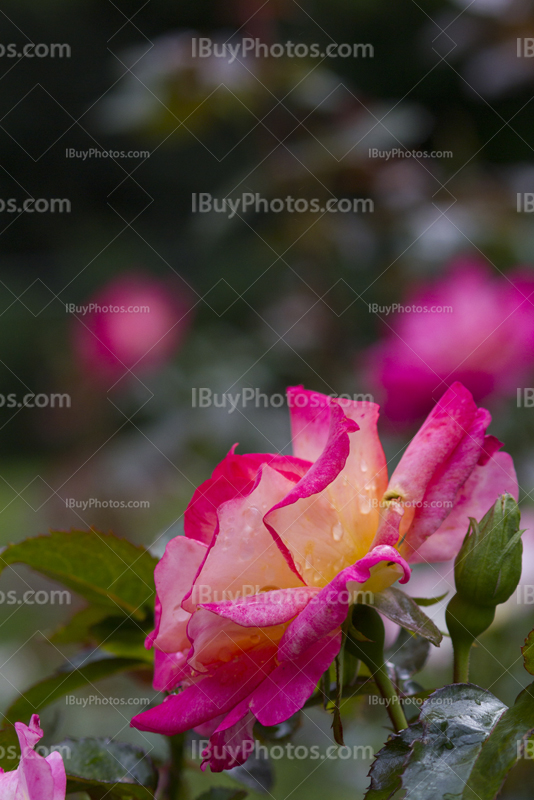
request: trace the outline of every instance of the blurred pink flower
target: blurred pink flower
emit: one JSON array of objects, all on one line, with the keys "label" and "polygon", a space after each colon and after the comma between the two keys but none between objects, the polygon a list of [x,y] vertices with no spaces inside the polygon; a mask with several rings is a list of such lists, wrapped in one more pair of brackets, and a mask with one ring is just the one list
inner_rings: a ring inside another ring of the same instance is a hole
[{"label": "blurred pink flower", "polygon": [[0,768],[0,797],[4,800],[65,800],[66,790],[66,775],[64,763],[59,752],[52,752],[46,758],[33,750],[43,735],[40,723],[39,716],[34,714],[31,718],[29,726],[21,722],[15,722],[15,727],[19,740],[21,752],[20,762],[17,769],[6,773]]},{"label": "blurred pink flower", "polygon": [[142,273],[130,272],[115,278],[94,295],[82,306],[77,306],[73,338],[75,351],[83,369],[88,371],[92,379],[117,380],[132,370],[135,375],[145,373],[159,367],[169,360],[179,345],[190,322],[192,303],[188,292],[178,292],[171,284]]},{"label": "blurred pink flower", "polygon": [[[371,384],[382,403],[385,416],[394,423],[411,423],[426,414],[435,401],[453,381],[461,381],[478,401],[493,394],[503,396],[514,394],[527,378],[534,363],[534,271],[528,268],[517,270],[505,276],[498,275],[483,261],[471,258],[459,258],[452,263],[446,276],[432,285],[420,287],[402,303],[404,309],[415,307],[429,310],[405,310],[388,317],[385,308],[381,315],[387,322],[389,334],[365,353],[366,383]],[[431,311],[435,307],[453,309]]]}]

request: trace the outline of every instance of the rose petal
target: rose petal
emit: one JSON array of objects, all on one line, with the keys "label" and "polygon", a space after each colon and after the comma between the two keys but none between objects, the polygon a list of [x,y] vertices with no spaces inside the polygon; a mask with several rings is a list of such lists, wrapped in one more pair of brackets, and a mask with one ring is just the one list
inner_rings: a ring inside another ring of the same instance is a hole
[{"label": "rose petal", "polygon": [[298,481],[310,466],[309,462],[289,456],[284,456],[273,454],[249,454],[241,455],[234,452],[237,445],[234,445],[230,452],[218,465],[209,479],[200,485],[194,493],[184,515],[184,529],[186,537],[196,539],[207,545],[211,542],[217,526],[217,511],[221,504],[236,497],[247,495],[252,490],[261,466],[268,464],[294,482]]},{"label": "rose petal", "polygon": [[261,648],[274,654],[285,629],[283,625],[273,626],[267,631],[260,628],[246,628],[205,609],[201,608],[193,614],[188,625],[188,634],[192,646],[187,658],[187,663],[190,668],[198,672],[205,672],[244,653]]},{"label": "rose petal", "polygon": [[190,675],[190,670],[185,669],[187,660],[185,654],[181,652],[170,654],[164,653],[156,649],[155,654],[155,658],[153,684],[154,689],[158,691],[170,691],[176,687],[180,682]]},{"label": "rose petal", "polygon": [[159,623],[157,637],[153,640],[156,647],[164,652],[171,653],[188,650],[190,644],[186,634],[186,628],[190,615],[181,606],[184,597],[191,587],[193,581],[206,554],[206,546],[196,540],[188,539],[179,535],[168,543],[164,555],[155,568],[155,579],[157,595],[161,605],[161,617]]},{"label": "rose petal", "polygon": [[[400,565],[404,573],[403,584],[409,579],[410,569],[407,563],[394,548],[384,545],[375,548],[360,560],[340,573],[312,599],[305,609],[288,627],[281,641],[278,653],[279,661],[291,660],[296,658],[318,640],[332,632],[345,621],[348,611],[351,592],[347,590],[347,582],[353,582],[364,585],[370,578],[372,567],[383,562],[391,562]],[[394,572],[392,583],[397,579],[398,574]]]},{"label": "rose petal", "polygon": [[290,416],[293,452],[296,457],[301,458],[313,463],[318,459],[326,445],[330,428],[330,416],[331,398],[323,394],[307,390],[301,386],[288,387],[287,394]]},{"label": "rose petal", "polygon": [[406,535],[402,550],[411,561],[411,556],[438,528],[454,507],[458,492],[468,479],[480,458],[485,436],[485,431],[491,420],[489,413],[484,409],[479,409],[473,422],[462,439],[448,459],[438,467],[427,488],[421,505],[415,509],[413,521]]},{"label": "rose petal", "polygon": [[417,504],[422,502],[429,483],[440,465],[446,462],[472,425],[478,410],[470,392],[461,384],[456,382],[445,393],[438,402],[408,446],[392,476],[384,499],[392,499],[397,498],[407,506],[401,528],[402,535],[407,531],[412,521]]},{"label": "rose petal", "polygon": [[489,435],[485,437],[483,446],[481,454],[478,463],[481,466],[485,465],[489,460],[503,445],[503,443],[493,435]]},{"label": "rose petal", "polygon": [[378,529],[372,544],[371,549],[380,545],[386,545],[395,546],[399,540],[400,532],[400,527],[404,513],[404,506],[393,500],[387,502],[385,509],[381,509],[380,521]]},{"label": "rose petal", "polygon": [[65,800],[67,780],[65,766],[61,754],[57,751],[52,753],[45,759],[50,769],[54,787],[54,791],[50,800]]},{"label": "rose petal", "polygon": [[509,492],[517,501],[518,495],[518,487],[516,474],[511,456],[504,452],[498,452],[483,466],[476,466],[466,483],[459,492],[455,507],[434,534],[428,538],[410,558],[412,563],[446,561],[455,557],[461,546],[468,529],[470,516],[480,521],[502,493]]},{"label": "rose petal", "polygon": [[240,659],[221,666],[211,675],[207,676],[178,694],[168,696],[162,704],[142,712],[134,717],[130,724],[137,729],[167,735],[174,735],[197,727],[203,723],[229,711],[249,695],[269,673],[275,667],[272,653],[248,653]]},{"label": "rose petal", "polygon": [[248,712],[238,721],[231,726],[218,730],[211,736],[209,745],[202,753],[203,761],[200,768],[204,771],[209,763],[212,772],[220,772],[244,764],[254,748],[253,728],[255,719],[252,713]]},{"label": "rose petal", "polygon": [[219,527],[191,590],[184,600],[182,607],[191,612],[200,604],[230,600],[257,593],[263,590],[296,587],[302,583],[291,567],[263,523],[264,514],[291,490],[295,483],[265,464],[261,469],[254,488],[247,496],[232,499],[219,508]]},{"label": "rose petal", "polygon": [[281,624],[287,622],[303,610],[312,597],[320,590],[310,587],[298,587],[290,589],[275,590],[228,602],[205,604],[201,606],[244,627],[267,627]]},{"label": "rose petal", "polygon": [[250,709],[261,724],[269,726],[281,723],[301,709],[314,690],[320,678],[338,654],[341,646],[342,634],[338,633],[319,640],[293,660],[283,662],[271,673],[253,693],[250,703]]},{"label": "rose petal", "polygon": [[40,727],[38,715],[32,715],[29,726],[17,721],[14,726],[20,743],[21,755],[19,765],[14,772],[0,775],[0,789],[2,793],[2,798],[17,800],[24,798],[28,800],[64,800],[66,789],[66,775],[63,761],[59,753],[54,753],[45,758],[37,753],[33,749],[42,737],[43,733]]},{"label": "rose petal", "polygon": [[346,565],[354,551],[353,538],[345,535],[339,511],[329,493],[324,492],[341,473],[347,461],[351,445],[348,433],[357,431],[357,425],[346,417],[339,405],[332,403],[330,407],[330,428],[327,442],[320,456],[299,483],[279,502],[271,508],[265,518],[266,524],[276,537],[280,539],[290,552],[300,574],[308,585],[323,586]]}]

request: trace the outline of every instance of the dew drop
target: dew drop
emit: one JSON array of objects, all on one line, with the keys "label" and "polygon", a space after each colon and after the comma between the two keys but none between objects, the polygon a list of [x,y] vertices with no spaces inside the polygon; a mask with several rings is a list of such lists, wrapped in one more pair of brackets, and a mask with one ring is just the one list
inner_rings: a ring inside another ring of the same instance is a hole
[{"label": "dew drop", "polygon": [[340,522],[338,522],[333,526],[332,531],[332,536],[334,540],[334,541],[339,542],[343,538],[344,532],[343,527]]},{"label": "dew drop", "polygon": [[361,471],[365,473],[366,472],[368,471],[368,467],[367,463],[363,458],[360,463],[360,467]]},{"label": "dew drop", "polygon": [[229,662],[231,660],[232,656],[231,650],[226,647],[224,647],[220,649],[218,654],[219,660],[225,663]]},{"label": "dew drop", "polygon": [[244,515],[245,522],[252,528],[259,524],[262,517],[262,513],[258,507],[252,506],[245,510]]},{"label": "dew drop", "polygon": [[359,509],[361,513],[365,515],[370,513],[371,509],[371,505],[369,499],[364,497],[361,497],[359,501]]}]

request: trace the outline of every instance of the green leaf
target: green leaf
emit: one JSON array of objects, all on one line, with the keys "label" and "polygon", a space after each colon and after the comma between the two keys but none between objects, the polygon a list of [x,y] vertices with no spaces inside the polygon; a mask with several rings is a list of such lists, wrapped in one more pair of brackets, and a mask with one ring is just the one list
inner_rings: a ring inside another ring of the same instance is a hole
[{"label": "green leaf", "polygon": [[422,736],[422,726],[418,724],[413,724],[388,741],[384,747],[379,751],[368,775],[372,779],[364,800],[388,800],[401,788],[401,775],[411,750],[411,746],[414,741]]},{"label": "green leaf", "polygon": [[430,643],[426,638],[401,628],[398,636],[391,648],[391,655],[387,655],[387,660],[394,664],[396,673],[399,680],[403,682],[422,670],[427,660],[430,650]]},{"label": "green leaf", "polygon": [[151,664],[153,663],[153,653],[146,650],[144,644],[147,634],[152,627],[152,624],[146,628],[131,618],[123,617],[109,616],[92,626],[90,632],[100,647],[117,656],[136,658],[146,661]]},{"label": "green leaf", "polygon": [[431,606],[440,602],[450,593],[448,591],[443,594],[439,596],[432,598],[417,598],[413,597],[412,599],[420,606],[426,607]]},{"label": "green leaf", "polygon": [[110,607],[92,605],[76,613],[68,623],[57,630],[51,638],[52,643],[61,645],[75,643],[86,645],[90,644],[95,645],[117,656],[124,657],[133,657],[153,663],[153,654],[145,648],[144,644],[146,636],[153,626],[152,620],[141,623],[129,617],[110,614]]},{"label": "green leaf", "polygon": [[68,757],[64,758],[67,774],[67,792],[85,792],[95,800],[153,800],[158,778],[157,772],[152,762],[142,750],[131,745],[108,739],[88,738],[79,740],[66,739],[57,747],[67,752]]},{"label": "green leaf", "polygon": [[157,562],[143,547],[138,547],[124,539],[90,530],[65,532],[55,531],[50,534],[25,540],[18,544],[8,546],[1,554],[0,571],[7,566],[16,563],[23,563],[52,579],[60,582],[92,603],[108,607],[114,614],[123,612],[143,621],[152,611],[155,594],[153,573]]},{"label": "green leaf", "polygon": [[204,792],[195,799],[197,800],[243,800],[248,794],[245,790],[229,787],[210,787],[210,789]]},{"label": "green leaf", "polygon": [[[402,787],[410,800],[460,800],[469,777],[484,744],[506,710],[506,706],[488,691],[470,684],[457,684],[437,690],[423,704],[418,722],[391,738],[378,754],[370,772],[371,785],[364,800],[388,800]],[[468,800],[490,800],[494,795],[480,794]]]},{"label": "green leaf", "polygon": [[5,713],[5,721],[10,724],[16,721],[22,721],[28,724],[29,719],[33,713],[39,713],[41,709],[45,707],[62,697],[89,683],[93,684],[97,681],[123,671],[149,668],[147,663],[138,659],[114,658],[102,658],[95,661],[87,662],[82,666],[59,672],[27,689],[9,708]]},{"label": "green leaf", "polygon": [[524,645],[521,649],[523,655],[524,663],[524,668],[532,675],[534,675],[534,630],[528,634]]},{"label": "green leaf", "polygon": [[[0,768],[7,772],[15,769],[18,765],[20,757],[20,747],[16,731],[11,724],[0,730]],[[28,725],[30,719],[22,720]]]},{"label": "green leaf", "polygon": [[423,729],[423,737],[414,741],[409,759],[402,776],[402,785],[409,795],[410,800],[434,800],[447,797],[460,797],[484,742],[506,709],[505,705],[488,691],[471,684],[456,684],[437,690],[422,706],[420,719]]},{"label": "green leaf", "polygon": [[[494,798],[500,790],[508,773],[523,754],[525,741],[534,730],[534,683],[523,690],[518,696],[513,707],[507,710],[500,719],[489,737],[483,746],[462,796],[462,800],[478,800],[478,798]],[[517,745],[522,742],[521,746]]]},{"label": "green leaf", "polygon": [[373,607],[387,617],[401,626],[431,641],[434,645],[439,646],[443,636],[432,620],[422,611],[413,599],[395,587],[391,587],[373,595]]},{"label": "green leaf", "polygon": [[67,623],[56,630],[50,638],[51,643],[62,645],[75,643],[87,645],[94,642],[94,636],[91,632],[91,627],[101,621],[110,615],[110,608],[106,606],[91,605],[77,612]]}]

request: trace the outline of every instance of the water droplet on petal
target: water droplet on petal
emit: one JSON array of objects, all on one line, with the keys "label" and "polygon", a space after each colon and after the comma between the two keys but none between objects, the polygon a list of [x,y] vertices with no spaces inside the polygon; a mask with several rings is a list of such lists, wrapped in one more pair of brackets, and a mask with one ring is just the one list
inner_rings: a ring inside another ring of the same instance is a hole
[{"label": "water droplet on petal", "polygon": [[369,498],[365,497],[360,497],[359,502],[359,508],[361,513],[365,515],[370,513],[371,509],[371,504]]},{"label": "water droplet on petal", "polygon": [[343,538],[344,532],[343,527],[340,522],[338,522],[333,526],[332,531],[332,536],[334,540],[334,541],[338,542]]},{"label": "water droplet on petal", "polygon": [[232,653],[229,647],[223,647],[219,650],[218,655],[218,659],[223,662],[225,663],[229,662],[232,658]]},{"label": "water droplet on petal", "polygon": [[244,514],[244,518],[246,522],[249,526],[254,527],[258,525],[261,520],[263,515],[259,508],[252,506],[245,510]]}]

